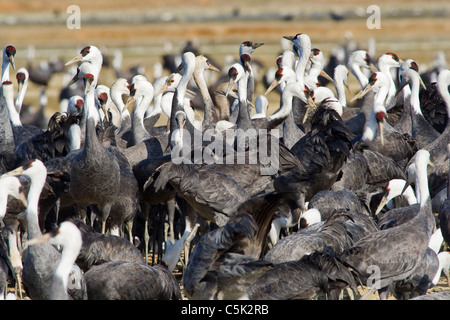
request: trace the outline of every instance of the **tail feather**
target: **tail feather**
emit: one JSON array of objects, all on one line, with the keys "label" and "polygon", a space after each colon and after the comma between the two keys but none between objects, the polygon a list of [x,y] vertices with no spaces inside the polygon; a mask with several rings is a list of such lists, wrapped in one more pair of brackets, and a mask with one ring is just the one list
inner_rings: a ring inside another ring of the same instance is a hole
[{"label": "tail feather", "polygon": [[188,171],[193,169],[193,165],[179,164],[175,164],[171,162],[167,162],[158,167],[152,175],[147,181],[144,185],[144,192],[149,186],[153,184],[156,192],[157,192],[165,188],[168,183],[173,180],[177,178],[182,178]]},{"label": "tail feather", "polygon": [[291,203],[290,199],[286,197],[286,194],[280,193],[269,193],[264,195],[253,197],[241,205],[237,210],[241,213],[246,213],[252,216],[257,226],[253,241],[249,245],[245,250],[246,255],[256,258],[261,258],[262,250],[271,227],[271,225],[274,215],[282,205],[286,202],[292,207],[295,207],[295,204]]},{"label": "tail feather", "polygon": [[339,258],[331,247],[326,247],[323,251],[319,252],[315,252],[310,255],[304,257],[303,260],[307,260],[312,262],[315,265],[323,272],[327,275],[328,279],[327,291],[329,292],[333,290],[350,286],[352,288],[356,288],[358,284],[357,283],[359,279],[355,275]]}]

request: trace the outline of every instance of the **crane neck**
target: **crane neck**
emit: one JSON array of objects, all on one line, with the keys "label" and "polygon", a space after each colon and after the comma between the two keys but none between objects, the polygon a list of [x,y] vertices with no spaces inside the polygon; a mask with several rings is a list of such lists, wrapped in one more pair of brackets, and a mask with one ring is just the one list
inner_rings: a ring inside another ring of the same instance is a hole
[{"label": "crane neck", "polygon": [[304,79],[306,67],[309,60],[309,56],[311,51],[311,45],[307,43],[305,43],[300,49],[300,55],[295,69],[296,75],[296,80],[302,82],[302,84],[304,83]]},{"label": "crane neck", "polygon": [[10,80],[9,65],[10,64],[6,55],[4,53],[3,57],[2,66],[2,75],[1,80],[3,84],[4,81],[8,81]]},{"label": "crane neck", "polygon": [[145,113],[151,102],[153,98],[153,94],[146,94],[141,97],[136,103],[136,107],[135,107],[133,112],[132,127],[132,136],[134,141],[134,145],[138,144],[143,141],[152,137],[148,132],[145,127],[144,122]]},{"label": "crane neck", "polygon": [[395,101],[396,87],[395,83],[391,75],[390,71],[391,67],[385,64],[379,64],[379,68],[380,72],[383,72],[387,77],[390,83],[389,88],[386,99],[386,108],[389,109],[395,105]]},{"label": "crane neck", "polygon": [[[185,111],[184,105],[185,95],[186,97],[187,86],[193,75],[195,68],[195,57],[192,62],[186,58],[186,61],[183,61],[184,67],[184,72],[176,88],[173,98],[169,117],[170,121],[170,129],[171,135],[177,126],[175,115],[177,111]],[[193,132],[193,122],[190,121],[188,116],[185,126],[186,130]]]},{"label": "crane neck", "polygon": [[20,113],[24,99],[27,89],[28,85],[28,81],[24,81],[23,85],[20,88],[20,90],[18,90],[17,95],[15,102],[15,106],[18,113],[20,114]]},{"label": "crane neck", "polygon": [[125,105],[122,99],[122,94],[120,91],[116,90],[110,90],[111,99],[114,104],[118,110],[121,115],[126,109],[125,110]]},{"label": "crane neck", "polygon": [[182,105],[185,97],[186,96],[187,86],[193,75],[195,68],[195,63],[185,63],[185,70],[177,86],[177,90],[176,91],[178,103]]},{"label": "crane neck", "polygon": [[448,77],[449,79],[445,79],[445,77],[441,76],[438,77],[437,88],[446,106],[447,116],[450,121],[450,93],[448,89],[449,84],[450,86],[450,74]]},{"label": "crane neck", "polygon": [[251,120],[248,108],[247,99],[247,74],[245,74],[237,83],[238,96],[239,106],[238,104],[239,110],[238,118],[236,122],[238,128],[241,128],[245,130],[253,127],[251,124]]},{"label": "crane neck", "polygon": [[42,176],[30,177],[31,181],[27,199],[27,211],[26,215],[27,219],[27,231],[28,239],[30,239],[41,236],[42,234],[41,230],[39,226],[38,215],[38,206],[41,192],[44,186],[45,182],[46,175]]},{"label": "crane neck", "polygon": [[435,220],[432,212],[430,196],[427,171],[428,161],[426,163],[422,158],[419,164],[419,160],[416,154],[416,183],[419,188],[419,199],[420,209],[419,214],[415,217],[422,216],[426,216],[426,223],[422,226],[426,231],[430,238],[434,231],[435,225]]},{"label": "crane neck", "polygon": [[309,70],[307,78],[315,86],[317,86],[319,76],[323,68],[322,67],[322,66],[316,63],[312,63],[311,67]]},{"label": "crane neck", "polygon": [[353,74],[358,80],[360,84],[361,90],[363,90],[367,85],[369,81],[367,77],[361,70],[359,64],[355,63],[351,63],[349,66],[350,70]]},{"label": "crane neck", "polygon": [[384,83],[386,84],[381,85],[376,93],[375,92],[374,99],[374,105],[376,104],[385,105],[385,102],[388,95],[390,86],[389,83]]},{"label": "crane neck", "polygon": [[81,145],[81,129],[79,125],[77,124],[73,124],[69,127],[70,147],[70,151],[80,149]]},{"label": "crane neck", "polygon": [[120,117],[120,128],[117,132],[122,132],[129,129],[131,126],[131,116],[129,110],[125,108],[125,105],[122,99],[122,92],[119,90],[115,90],[111,89],[110,92],[111,99],[113,103],[116,107],[119,113]]},{"label": "crane neck", "polygon": [[4,84],[2,87],[4,100],[6,104],[8,111],[10,120],[12,125],[15,126],[22,126],[22,121],[21,123],[20,115],[15,106],[14,101],[12,89],[12,84],[7,86],[6,88]]},{"label": "crane neck", "polygon": [[286,119],[292,112],[293,97],[294,95],[292,89],[293,91],[294,86],[297,86],[296,82],[291,84],[287,84],[286,88],[282,92],[280,109],[275,113],[268,117],[269,122],[270,121],[276,121],[276,120],[280,121]]},{"label": "crane neck", "polygon": [[174,97],[174,93],[172,92],[166,92],[166,93],[162,95],[160,104],[162,111],[166,116],[170,118],[171,112],[171,105]]},{"label": "crane neck", "polygon": [[162,98],[162,94],[160,94],[153,98],[153,107],[150,112],[146,115],[146,118],[151,117],[156,115],[160,115],[162,112],[161,104]]},{"label": "crane neck", "polygon": [[344,81],[345,80],[337,78],[339,79],[334,79],[334,84],[336,91],[338,100],[344,108],[345,107],[347,106],[346,94],[345,91]]},{"label": "crane neck", "polygon": [[87,150],[94,149],[99,149],[101,146],[97,136],[96,129],[97,124],[100,120],[100,116],[98,111],[95,106],[94,87],[92,85],[91,89],[86,93],[84,101],[84,105],[86,112],[86,119],[85,140],[84,149],[87,154],[92,154]]},{"label": "crane neck", "polygon": [[6,213],[7,208],[8,194],[7,192],[3,191],[0,195],[0,221],[2,221]]},{"label": "crane neck", "polygon": [[411,79],[410,86],[411,84],[410,103],[413,112],[414,111],[417,114],[422,115],[422,111],[421,111],[419,94],[420,90],[420,83],[418,75],[414,75]]},{"label": "crane neck", "polygon": [[65,244],[61,255],[61,259],[55,271],[54,277],[52,283],[52,295],[58,296],[58,299],[68,299],[68,295],[67,292],[69,276],[75,262],[78,256],[81,249],[82,244],[81,235],[76,236],[73,234],[69,243],[69,241]]},{"label": "crane neck", "polygon": [[193,75],[196,83],[199,89],[203,99],[204,105],[204,118],[203,123],[207,126],[218,122],[219,118],[215,110],[215,106],[208,89],[204,76],[204,70],[197,67]]}]

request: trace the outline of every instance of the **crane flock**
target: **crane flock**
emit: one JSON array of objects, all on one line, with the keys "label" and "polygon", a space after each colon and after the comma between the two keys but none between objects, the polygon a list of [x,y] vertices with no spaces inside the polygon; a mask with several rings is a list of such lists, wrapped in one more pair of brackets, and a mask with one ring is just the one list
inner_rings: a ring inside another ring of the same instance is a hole
[{"label": "crane flock", "polygon": [[[308,34],[284,35],[292,49],[282,51],[263,80],[254,67],[262,42],[244,41],[236,49],[236,60],[221,71],[208,56],[187,50],[180,54],[181,64],[149,82],[142,67],[124,71],[118,61],[113,65],[115,78],[109,87],[100,82],[104,56],[96,45],[87,45],[72,59],[42,71],[31,64],[16,71],[17,91],[9,72],[17,67],[15,46],[7,43],[3,51],[0,108],[0,218],[2,233],[0,240],[0,299],[5,299],[9,293],[35,300],[142,300],[223,299],[279,300],[296,299],[365,299],[376,293],[380,299],[434,299],[428,290],[449,273],[450,215],[450,69],[440,69],[433,83],[423,82],[417,61],[388,51],[375,61],[365,50],[354,50],[340,63],[329,66],[322,50],[314,47]],[[59,110],[43,123],[46,89],[52,74],[71,70],[67,85],[61,90]],[[21,112],[29,81],[42,85],[40,108],[32,117]],[[359,82],[360,91],[353,95],[347,87],[351,75]],[[279,100],[278,107],[271,106],[269,95]],[[162,115],[168,118],[167,124],[156,126]],[[256,94],[258,85],[265,85],[265,94]],[[212,84],[210,72],[220,74]],[[121,52],[115,52],[121,63]]]}]

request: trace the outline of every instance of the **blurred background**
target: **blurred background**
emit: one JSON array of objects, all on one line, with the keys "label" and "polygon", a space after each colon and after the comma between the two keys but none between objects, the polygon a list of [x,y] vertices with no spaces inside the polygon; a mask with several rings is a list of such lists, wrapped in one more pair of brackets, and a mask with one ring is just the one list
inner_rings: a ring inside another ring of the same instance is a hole
[{"label": "blurred background", "polygon": [[[110,86],[117,78],[119,71],[126,73],[133,67],[152,81],[157,77],[171,73],[167,64],[168,55],[177,63],[177,56],[185,50],[189,49],[208,56],[214,65],[226,73],[226,66],[238,57],[238,48],[241,42],[248,40],[266,43],[254,52],[252,58],[258,69],[260,79],[268,72],[274,72],[276,57],[292,44],[283,41],[282,36],[306,33],[311,37],[312,47],[321,49],[327,61],[338,58],[345,62],[345,54],[359,48],[367,50],[374,59],[386,52],[394,52],[402,59],[412,58],[418,62],[421,73],[431,70],[438,65],[446,67],[446,59],[450,59],[450,2],[446,0],[411,1],[407,0],[393,1],[381,0],[371,1],[357,0],[313,1],[291,0],[203,0],[183,1],[179,0],[123,1],[93,0],[69,1],[44,0],[38,1],[20,0],[10,1],[0,0],[0,37],[2,48],[7,44],[13,44],[16,48],[16,70],[11,70],[11,78],[15,80],[15,72],[21,67],[44,70],[54,69],[47,82],[29,84],[24,103],[38,109],[44,88],[47,106],[45,110],[47,117],[59,110],[59,98],[61,91],[71,78],[68,68],[61,64],[76,56],[85,45],[95,45],[102,50],[105,59],[99,83]],[[366,9],[373,4],[380,8],[380,29],[369,29],[366,22],[373,14]],[[72,29],[66,24],[74,21],[76,12],[67,10],[72,4],[80,8],[80,29]],[[279,104],[277,95],[271,95],[269,113],[277,111]],[[354,77],[349,74],[349,84],[355,95],[359,87]],[[259,80],[256,94],[264,93],[265,89]]]}]

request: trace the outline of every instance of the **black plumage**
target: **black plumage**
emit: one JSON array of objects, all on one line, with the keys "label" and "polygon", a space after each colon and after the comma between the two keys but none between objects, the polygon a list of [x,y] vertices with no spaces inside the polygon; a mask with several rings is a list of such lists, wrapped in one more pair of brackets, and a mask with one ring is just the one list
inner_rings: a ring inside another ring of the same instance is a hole
[{"label": "black plumage", "polygon": [[82,246],[76,261],[77,265],[85,272],[98,265],[114,261],[124,261],[145,264],[144,258],[138,248],[124,238],[109,234],[102,234],[87,225],[82,221],[78,219],[70,219],[78,228],[80,230],[82,239]]},{"label": "black plumage", "polygon": [[297,167],[282,175],[276,178],[274,184],[275,190],[282,192],[291,192],[295,198],[299,207],[304,209],[304,202],[310,200],[313,195],[322,190],[327,190],[334,184],[341,174],[341,169],[351,151],[351,140],[353,136],[349,129],[345,125],[338,114],[333,110],[319,108],[315,114],[311,117],[311,130],[303,137],[291,148],[291,152],[297,157],[302,166]]},{"label": "black plumage", "polygon": [[326,249],[327,252],[315,252],[306,256],[299,260],[286,262],[274,265],[274,267],[259,278],[249,287],[248,294],[249,299],[256,300],[305,300],[324,299],[337,300],[343,288],[356,288],[357,284],[353,274],[345,265],[340,262],[338,257],[329,252],[333,250]]}]

